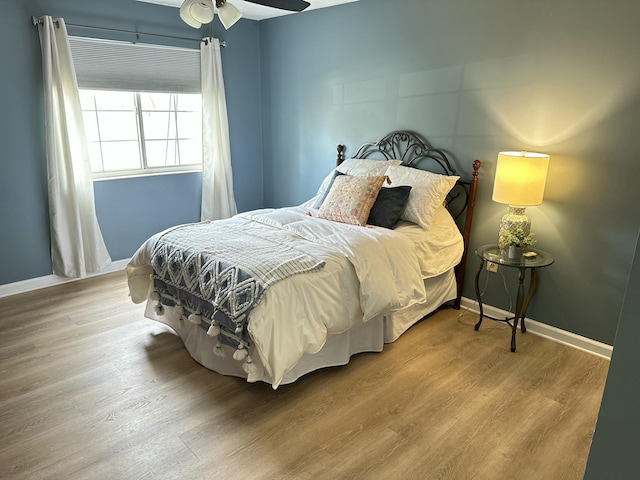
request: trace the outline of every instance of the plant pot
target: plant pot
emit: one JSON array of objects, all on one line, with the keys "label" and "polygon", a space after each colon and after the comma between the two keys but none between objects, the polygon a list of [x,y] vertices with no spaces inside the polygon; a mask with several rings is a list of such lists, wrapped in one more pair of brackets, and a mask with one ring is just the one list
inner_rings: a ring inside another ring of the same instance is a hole
[{"label": "plant pot", "polygon": [[525,249],[523,247],[515,246],[509,246],[507,256],[508,254],[508,259],[514,261],[520,261],[524,252]]}]

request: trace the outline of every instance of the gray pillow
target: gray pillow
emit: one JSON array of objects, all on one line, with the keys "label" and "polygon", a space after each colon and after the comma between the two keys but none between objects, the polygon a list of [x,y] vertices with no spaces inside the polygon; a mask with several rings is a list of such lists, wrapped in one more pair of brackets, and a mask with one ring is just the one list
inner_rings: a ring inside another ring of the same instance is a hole
[{"label": "gray pillow", "polygon": [[390,229],[394,228],[407,204],[412,186],[399,186],[397,187],[388,187],[380,189],[378,196],[370,211],[367,224],[374,225]]}]

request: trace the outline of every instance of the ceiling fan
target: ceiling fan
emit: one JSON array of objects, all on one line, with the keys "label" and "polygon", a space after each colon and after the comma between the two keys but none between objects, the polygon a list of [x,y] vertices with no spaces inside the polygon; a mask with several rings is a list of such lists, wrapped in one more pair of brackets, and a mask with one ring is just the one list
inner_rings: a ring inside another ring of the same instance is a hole
[{"label": "ceiling fan", "polygon": [[309,2],[302,0],[246,0],[252,3],[258,4],[274,8],[298,12],[302,11],[311,5]]},{"label": "ceiling fan", "polygon": [[[180,8],[180,16],[185,23],[194,28],[200,28],[202,24],[208,23],[212,21],[214,16],[214,0],[184,0]],[[219,18],[226,30],[234,24],[242,17],[242,13],[232,4],[225,0],[215,0],[215,7],[217,8]],[[253,3],[278,9],[299,12],[310,6],[309,2],[302,0],[245,0]]]}]

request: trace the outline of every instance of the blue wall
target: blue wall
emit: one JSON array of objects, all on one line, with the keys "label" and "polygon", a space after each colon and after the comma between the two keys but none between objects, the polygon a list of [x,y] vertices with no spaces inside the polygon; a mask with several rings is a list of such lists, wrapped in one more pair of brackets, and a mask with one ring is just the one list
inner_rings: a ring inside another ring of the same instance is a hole
[{"label": "blue wall", "polygon": [[113,259],[129,258],[144,241],[155,233],[178,224],[198,221],[200,216],[201,182],[202,178],[200,172],[175,175],[162,175],[137,178],[128,178],[94,182],[94,188],[97,214],[105,242]]},{"label": "blue wall", "polygon": [[[61,17],[68,23],[138,31],[199,39],[211,32],[208,27],[198,31],[186,26],[179,18],[177,9],[128,0],[84,0],[8,0],[0,4],[0,13],[7,23],[0,33],[4,47],[0,51],[0,61],[3,66],[0,92],[3,108],[0,117],[0,163],[2,170],[0,183],[0,285],[51,274],[43,115],[41,60],[38,33],[30,20],[31,15]],[[112,260],[129,258],[143,241],[158,230],[180,223],[198,221],[200,217],[201,175],[192,173],[95,182],[96,209],[103,234]],[[223,64],[228,105],[235,194],[238,207],[241,211],[263,207],[261,130],[260,119],[259,25],[256,21],[242,20],[228,32],[214,21],[214,35],[228,42],[228,48],[222,50]],[[132,41],[134,36],[70,28],[68,33]],[[198,42],[166,39],[142,35],[141,42],[168,44],[198,49]]]},{"label": "blue wall", "polygon": [[[527,314],[532,318],[612,345],[640,222],[638,189],[640,145],[636,138],[640,107],[640,33],[635,20],[640,17],[640,3],[627,1],[542,0],[534,2],[452,0],[362,0],[351,4],[261,22],[265,204],[278,206],[296,203],[308,198],[334,162],[336,143],[345,143],[352,154],[361,143],[377,140],[390,130],[408,128],[425,136],[436,146],[450,151],[463,171],[470,175],[473,159],[483,160],[476,217],[472,234],[471,248],[496,241],[499,220],[508,207],[491,201],[496,156],[500,150],[531,150],[552,155],[544,204],[527,208],[541,249],[551,252],[557,263],[540,271],[539,289]],[[493,276],[484,300],[503,309],[510,307],[499,276]],[[463,294],[475,299],[471,282],[478,263],[472,254]]]},{"label": "blue wall", "polygon": [[585,472],[584,480],[598,480],[605,479],[630,480],[638,478],[638,461],[637,456],[640,446],[640,411],[637,407],[640,403],[640,379],[637,374],[637,367],[640,363],[640,351],[637,346],[640,335],[640,323],[637,316],[640,311],[640,255],[636,254],[633,262],[631,276],[627,289],[615,341],[614,348],[601,406]]}]

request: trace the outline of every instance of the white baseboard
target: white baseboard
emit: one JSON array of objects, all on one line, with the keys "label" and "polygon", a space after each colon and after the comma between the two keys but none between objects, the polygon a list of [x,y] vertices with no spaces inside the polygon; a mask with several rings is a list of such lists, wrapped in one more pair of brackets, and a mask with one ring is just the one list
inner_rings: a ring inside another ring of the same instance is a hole
[{"label": "white baseboard", "polygon": [[[81,280],[82,278],[68,278],[55,275],[47,275],[49,276],[40,277],[3,285],[0,285],[0,298],[27,292],[47,287]],[[104,271],[89,275],[83,278],[87,278],[117,271],[123,270],[129,261],[129,259],[125,259],[112,262]]]},{"label": "white baseboard", "polygon": [[[580,350],[611,360],[613,346],[603,343],[548,325],[526,318],[527,333],[531,333]],[[503,317],[514,316],[508,312],[489,305],[483,305],[483,311],[488,315],[499,318]],[[474,313],[479,314],[479,307],[477,301],[462,297],[461,307]]]}]

